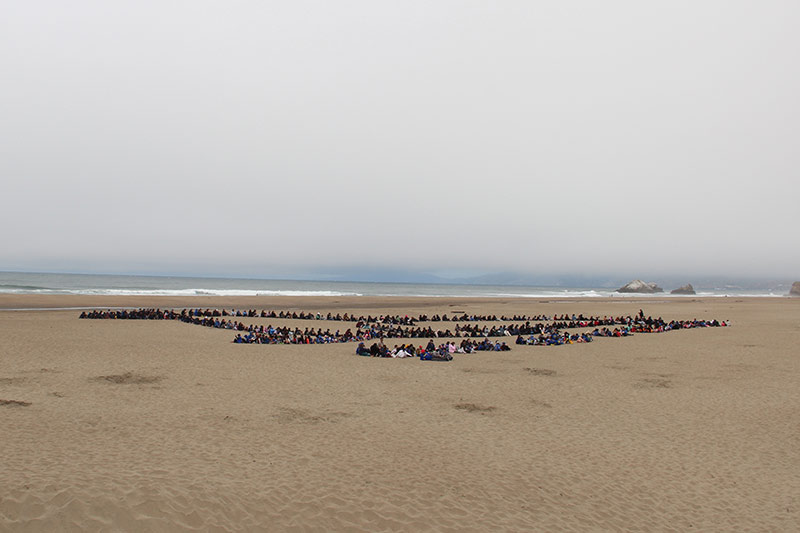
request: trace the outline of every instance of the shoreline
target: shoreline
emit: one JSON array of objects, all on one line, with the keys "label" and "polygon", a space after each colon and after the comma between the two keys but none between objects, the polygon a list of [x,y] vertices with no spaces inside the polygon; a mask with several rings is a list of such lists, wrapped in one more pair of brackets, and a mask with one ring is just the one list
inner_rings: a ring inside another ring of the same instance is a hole
[{"label": "shoreline", "polygon": [[388,296],[171,296],[53,295],[27,294],[0,294],[0,311],[112,309],[165,308],[192,308],[285,309],[309,311],[317,308],[335,310],[375,308],[397,309],[403,307],[415,308],[472,306],[494,307],[498,305],[533,306],[548,304],[563,305],[588,304],[592,306],[610,304],[653,305],[724,304],[733,302],[768,303],[790,302],[796,300],[789,297],[749,296],[710,296],[706,297],[688,296],[662,298],[652,295],[607,297],[564,297],[558,298],[516,297]]}]

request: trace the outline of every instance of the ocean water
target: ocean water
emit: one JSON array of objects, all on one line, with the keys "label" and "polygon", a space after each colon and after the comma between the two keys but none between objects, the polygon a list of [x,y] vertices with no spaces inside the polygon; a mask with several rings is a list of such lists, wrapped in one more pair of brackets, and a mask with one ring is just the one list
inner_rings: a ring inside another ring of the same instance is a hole
[{"label": "ocean water", "polygon": [[77,274],[0,272],[0,294],[51,294],[96,295],[233,296],[392,296],[491,297],[568,298],[597,298],[604,297],[627,298],[665,298],[746,296],[783,297],[787,291],[742,289],[726,287],[708,288],[696,288],[697,296],[683,296],[671,295],[667,292],[653,295],[634,295],[615,293],[616,288],[509,286],[446,284],[384,283],[328,281],[261,280],[255,279]]}]

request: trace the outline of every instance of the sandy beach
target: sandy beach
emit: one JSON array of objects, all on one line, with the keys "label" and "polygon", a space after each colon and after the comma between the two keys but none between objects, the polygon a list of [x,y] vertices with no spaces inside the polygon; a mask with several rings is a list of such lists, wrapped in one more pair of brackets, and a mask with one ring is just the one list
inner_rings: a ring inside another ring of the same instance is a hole
[{"label": "sandy beach", "polygon": [[[0,531],[791,531],[800,530],[800,298],[618,298],[604,300],[220,297],[4,296],[0,296]],[[78,320],[79,311],[66,307],[199,307],[415,315],[422,313],[635,315],[639,310],[668,319],[729,319],[731,327],[687,330],[555,347],[513,346],[513,351],[459,354],[448,363],[357,357],[354,343],[310,346],[232,344],[234,333],[172,321]]]}]

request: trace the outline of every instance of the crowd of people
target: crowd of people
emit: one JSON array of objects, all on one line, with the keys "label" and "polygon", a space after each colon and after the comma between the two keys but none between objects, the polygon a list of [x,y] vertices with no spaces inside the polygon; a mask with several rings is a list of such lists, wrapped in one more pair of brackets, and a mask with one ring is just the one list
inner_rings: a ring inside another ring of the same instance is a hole
[{"label": "crowd of people", "polygon": [[468,354],[480,351],[507,351],[511,349],[505,342],[495,341],[486,338],[481,341],[474,341],[466,338],[457,344],[453,340],[437,345],[431,338],[425,347],[421,345],[415,348],[412,343],[396,345],[390,350],[382,341],[374,342],[368,349],[363,341],[359,343],[355,353],[362,356],[399,358],[418,357],[423,360],[451,360],[454,353]]},{"label": "crowd of people", "polygon": [[[563,320],[586,320],[583,316],[572,315],[571,318],[566,315],[552,317],[544,315],[515,315],[511,317],[491,315],[469,315],[465,313],[451,317],[446,314],[429,316],[424,314],[415,317],[407,315],[381,315],[374,317],[347,313],[327,314],[308,312],[264,310],[248,309],[249,310],[205,309],[198,308],[194,309],[185,309],[179,314],[185,314],[192,317],[204,317],[221,318],[225,317],[240,318],[265,318],[299,320],[317,320],[390,324],[412,326],[418,322],[509,322]],[[82,313],[80,318],[144,319],[164,318],[152,316],[163,311],[156,309],[139,309],[137,310],[97,310]],[[166,313],[172,313],[173,317],[177,315],[173,310],[163,312]]]},{"label": "crowd of people", "polygon": [[[655,333],[702,327],[723,327],[728,325],[725,321],[692,319],[666,321],[661,318],[646,317],[641,309],[636,316],[596,317],[579,315],[529,316],[516,315],[510,317],[491,315],[420,315],[416,317],[404,315],[357,316],[353,314],[328,314],[289,311],[196,309],[148,309],[96,310],[80,313],[81,319],[157,320],[175,320],[200,326],[237,331],[233,342],[239,344],[321,344],[351,342],[360,342],[355,353],[377,357],[416,357],[440,360],[455,353],[472,353],[476,351],[505,351],[511,349],[506,343],[489,339],[500,337],[516,337],[515,344],[545,346],[592,342],[595,337],[626,337],[638,333]],[[265,324],[246,324],[239,318],[259,318],[293,320],[308,320],[352,323],[351,327],[336,329],[332,332],[330,327],[305,327]],[[415,339],[428,338],[427,346],[414,348],[413,343],[404,343],[389,350],[384,343],[384,339]],[[449,341],[436,345],[435,339],[464,339],[459,343]],[[432,323],[456,323],[451,327],[434,327]],[[592,328],[581,333],[566,331],[578,328]],[[366,349],[366,342],[379,340]],[[482,322],[503,322],[498,324],[487,324]]]}]

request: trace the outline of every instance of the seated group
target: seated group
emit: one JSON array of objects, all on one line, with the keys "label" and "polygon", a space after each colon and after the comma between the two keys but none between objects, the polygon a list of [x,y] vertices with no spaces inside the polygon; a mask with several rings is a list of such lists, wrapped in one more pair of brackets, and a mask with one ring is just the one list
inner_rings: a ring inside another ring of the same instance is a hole
[{"label": "seated group", "polygon": [[[239,344],[320,344],[350,342],[359,342],[356,354],[377,357],[418,357],[424,360],[451,360],[454,353],[472,353],[478,351],[505,351],[511,349],[505,342],[493,341],[489,337],[516,337],[516,345],[557,346],[567,344],[592,342],[595,337],[617,338],[630,336],[636,333],[655,333],[703,327],[726,327],[728,322],[715,320],[678,320],[666,321],[661,318],[646,317],[641,309],[636,316],[600,317],[586,317],[582,315],[530,316],[498,317],[494,315],[456,315],[451,318],[446,315],[420,315],[416,317],[405,315],[358,316],[351,314],[323,315],[319,313],[193,309],[169,310],[154,309],[83,311],[79,318],[93,319],[174,320],[212,328],[232,330],[238,332],[232,342]],[[354,322],[354,327],[332,332],[329,328],[305,328],[256,324],[247,325],[230,317],[254,317],[299,320]],[[390,349],[382,342],[386,339],[430,338],[426,347],[405,343]],[[429,325],[419,327],[418,322],[455,322],[454,329],[435,329]],[[462,338],[460,343],[450,340],[437,346],[433,338],[451,339]],[[488,325],[479,322],[504,322],[514,320],[525,323]],[[593,328],[582,333],[563,331],[576,328]],[[366,347],[367,342],[377,340],[370,347]]]},{"label": "seated group", "polygon": [[473,353],[477,351],[507,351],[511,349],[505,342],[493,341],[487,338],[480,342],[476,342],[469,339],[462,340],[458,345],[452,340],[437,346],[431,338],[425,347],[419,346],[416,349],[412,343],[396,345],[391,350],[382,342],[372,344],[368,349],[364,342],[360,342],[355,353],[362,356],[399,358],[418,357],[423,360],[452,360],[454,353]]}]

